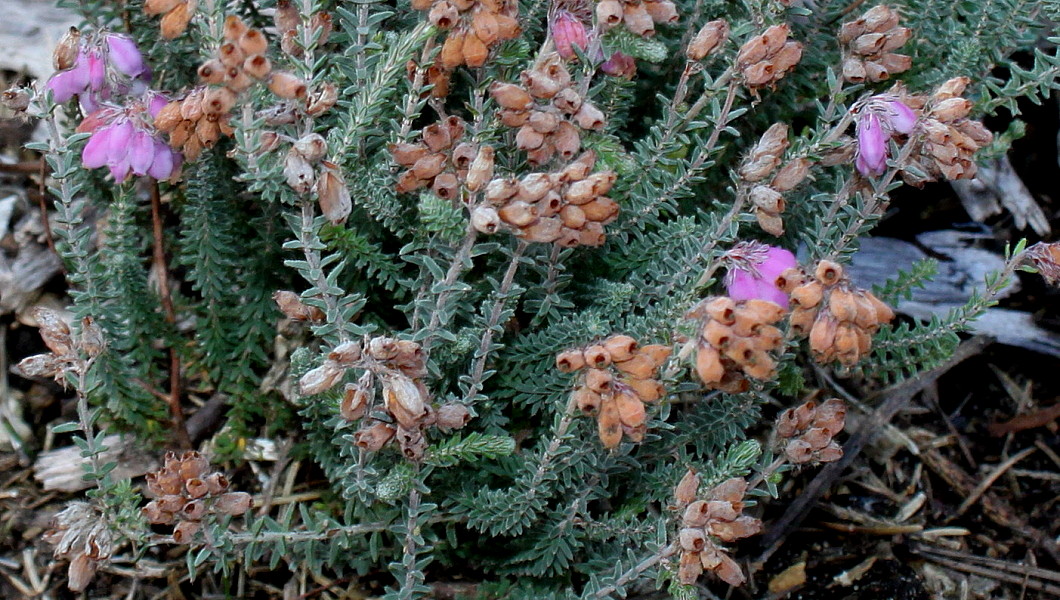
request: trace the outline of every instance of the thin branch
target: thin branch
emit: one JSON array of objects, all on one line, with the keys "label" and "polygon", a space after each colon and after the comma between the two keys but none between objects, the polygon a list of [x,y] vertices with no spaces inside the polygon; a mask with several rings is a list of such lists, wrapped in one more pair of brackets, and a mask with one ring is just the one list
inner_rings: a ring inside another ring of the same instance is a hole
[{"label": "thin branch", "polygon": [[[165,320],[172,327],[176,328],[176,316],[169,285],[168,272],[165,256],[160,194],[158,182],[151,179],[151,203],[153,234],[153,265],[156,272]],[[169,349],[170,367],[170,389],[168,403],[173,431],[177,445],[182,448],[191,448],[192,444],[186,426],[181,404],[181,368],[179,356],[174,343]]]}]

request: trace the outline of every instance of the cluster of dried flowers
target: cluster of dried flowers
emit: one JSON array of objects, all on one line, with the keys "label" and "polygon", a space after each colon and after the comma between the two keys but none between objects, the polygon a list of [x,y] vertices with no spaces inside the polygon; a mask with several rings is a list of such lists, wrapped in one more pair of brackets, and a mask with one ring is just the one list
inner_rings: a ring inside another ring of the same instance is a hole
[{"label": "cluster of dried flowers", "polygon": [[676,508],[684,510],[678,535],[680,554],[678,578],[682,584],[693,585],[703,572],[712,572],[721,579],[732,586],[742,585],[746,579],[739,566],[719,544],[757,535],[762,530],[762,522],[754,517],[741,514],[745,506],[744,499],[747,492],[748,482],[742,478],[732,478],[721,483],[711,490],[707,500],[696,500],[700,477],[690,470],[675,489]]},{"label": "cluster of dried flowers", "polygon": [[148,16],[163,15],[160,23],[161,35],[164,39],[173,39],[181,35],[186,29],[191,19],[194,15],[198,7],[198,0],[145,0],[143,4],[143,13]]},{"label": "cluster of dried flowers", "polygon": [[151,73],[134,41],[127,36],[106,32],[86,36],[73,26],[58,44],[53,54],[53,63],[56,73],[50,77],[46,84],[57,103],[64,103],[77,96],[83,110],[87,113],[99,109],[102,102],[123,95],[143,95],[151,78]]},{"label": "cluster of dried flowers", "polygon": [[890,322],[894,317],[893,311],[870,291],[856,288],[844,274],[842,266],[830,260],[822,260],[816,265],[812,279],[800,268],[786,270],[779,279],[784,290],[790,294],[793,310],[790,318],[791,332],[800,335],[807,335],[815,360],[825,363],[837,360],[844,365],[853,365],[871,350],[871,338],[881,324]]},{"label": "cluster of dried flowers", "polygon": [[678,21],[679,17],[674,3],[670,0],[600,0],[596,6],[596,14],[598,26],[602,31],[606,31],[621,24],[629,31],[639,36],[650,37],[654,35],[656,24],[672,24]]},{"label": "cluster of dried flowers", "polygon": [[240,94],[247,90],[255,81],[267,81],[270,90],[278,96],[287,99],[305,99],[307,92],[305,83],[289,73],[273,72],[271,63],[265,55],[268,49],[268,40],[260,30],[250,28],[236,16],[228,16],[223,24],[224,42],[219,48],[216,56],[200,66],[198,72],[203,85],[193,89],[183,99],[170,102],[155,117],[155,126],[170,137],[170,146],[181,149],[188,160],[195,160],[204,149],[212,148],[222,136],[230,136],[233,131],[229,124],[230,114]]},{"label": "cluster of dried flowers", "polygon": [[899,27],[899,15],[895,10],[885,5],[878,5],[868,11],[858,19],[842,25],[839,35],[839,40],[845,47],[842,71],[844,79],[852,83],[860,83],[865,81],[876,82],[887,80],[891,75],[907,71],[913,63],[910,56],[893,53],[910,39],[912,32],[909,28]]},{"label": "cluster of dried flowers", "polygon": [[518,3],[514,0],[413,0],[412,9],[428,12],[428,19],[435,27],[448,32],[437,59],[438,64],[444,71],[451,71],[459,66],[480,67],[484,65],[492,48],[501,42],[517,38],[521,31],[518,21]]},{"label": "cluster of dried flowers", "polygon": [[607,196],[617,176],[611,171],[591,172],[595,165],[595,152],[588,151],[557,173],[531,173],[521,179],[507,178],[494,179],[487,184],[484,195],[486,203],[472,210],[472,223],[480,232],[493,233],[503,225],[511,229],[515,235],[530,242],[555,243],[563,247],[586,246],[601,246],[606,239],[604,226],[616,219],[620,209],[618,204]]},{"label": "cluster of dried flowers", "polygon": [[[932,179],[972,179],[978,170],[973,155],[980,149],[993,141],[993,135],[981,122],[967,118],[973,106],[972,102],[961,97],[970,81],[967,77],[957,77],[944,82],[929,97],[911,96],[906,103],[913,108],[921,111],[917,126],[923,133],[918,138],[919,145],[911,157]],[[907,183],[917,185],[924,182],[909,171],[903,171],[903,177]]]},{"label": "cluster of dried flowers", "polygon": [[624,435],[634,442],[640,442],[647,430],[645,403],[657,402],[664,395],[664,388],[656,378],[658,370],[671,354],[671,348],[663,345],[650,345],[641,347],[635,339],[626,335],[614,335],[596,344],[582,348],[567,350],[556,356],[557,370],[568,373],[584,370],[584,376],[573,393],[572,401],[584,415],[596,415],[599,437],[605,448],[612,449],[618,446]]},{"label": "cluster of dried flowers", "polygon": [[833,438],[845,427],[846,406],[841,400],[833,398],[820,404],[810,401],[785,411],[778,417],[775,430],[778,442],[786,458],[793,464],[803,464],[811,462],[822,463],[839,460],[843,455],[843,450]]},{"label": "cluster of dried flowers", "polygon": [[499,118],[504,125],[518,129],[515,140],[518,148],[526,152],[531,166],[544,164],[557,155],[564,160],[572,159],[581,149],[581,138],[579,130],[601,130],[605,125],[605,117],[601,110],[586,100],[573,88],[571,76],[558,53],[551,53],[520,74],[521,85],[497,82],[491,85],[490,93],[500,107]]},{"label": "cluster of dried flowers", "polygon": [[705,24],[690,41],[686,49],[686,57],[693,61],[699,61],[715,53],[728,39],[730,29],[726,20],[718,19]]},{"label": "cluster of dried flowers", "polygon": [[686,314],[686,318],[698,320],[701,325],[696,342],[695,370],[700,379],[710,388],[733,393],[746,390],[749,385],[747,377],[760,380],[767,380],[773,377],[776,363],[770,353],[780,347],[783,341],[783,333],[774,325],[784,317],[786,310],[774,302],[756,298],[736,302],[731,297],[721,296],[707,299],[698,304]]},{"label": "cluster of dried flowers", "polygon": [[33,310],[32,315],[38,326],[41,337],[50,352],[26,357],[16,367],[17,372],[28,378],[53,378],[57,381],[61,381],[65,370],[83,367],[80,351],[90,358],[96,356],[102,351],[104,344],[102,331],[90,316],[82,319],[79,338],[74,339],[69,326],[56,311],[38,305]]},{"label": "cluster of dried flowers", "polygon": [[802,44],[796,41],[789,41],[790,27],[786,24],[770,26],[761,34],[750,39],[741,47],[737,56],[736,63],[745,85],[752,90],[774,85],[796,66],[802,57]]},{"label": "cluster of dried flowers", "polygon": [[[768,233],[778,236],[784,233],[784,225],[782,215],[786,205],[782,194],[796,188],[808,175],[811,165],[809,160],[801,157],[792,159],[781,167],[781,158],[788,146],[788,126],[777,122],[765,132],[739,169],[739,174],[744,181],[751,185],[747,193],[749,199],[755,207],[755,215],[760,227]],[[772,179],[768,184],[764,181],[772,175]]]},{"label": "cluster of dried flowers", "polygon": [[[404,456],[410,460],[421,460],[428,445],[424,433],[427,428],[460,429],[470,420],[470,413],[465,405],[455,401],[434,407],[430,401],[430,394],[422,379],[427,375],[426,357],[418,343],[381,336],[368,340],[363,349],[358,342],[344,342],[330,352],[323,365],[306,373],[300,380],[300,392],[305,395],[319,394],[337,385],[350,368],[365,370],[356,384],[350,383],[345,386],[339,408],[341,416],[348,421],[363,420],[361,427],[354,435],[355,445],[370,451],[378,451],[391,441],[396,440]],[[376,379],[381,382],[383,404],[376,406]]]},{"label": "cluster of dried flowers", "polygon": [[198,452],[190,451],[179,456],[172,452],[166,454],[163,467],[159,470],[146,475],[146,492],[153,499],[141,510],[147,522],[158,525],[174,525],[172,536],[176,544],[190,544],[201,528],[203,520],[209,515],[220,515],[237,516],[244,514],[251,507],[251,496],[245,492],[230,492],[228,479],[221,472],[210,472],[210,462]]},{"label": "cluster of dried flowers", "polygon": [[393,143],[388,146],[395,163],[407,169],[398,176],[396,190],[401,194],[427,187],[442,199],[455,200],[459,198],[460,184],[467,179],[469,168],[478,155],[479,149],[475,142],[463,141],[466,123],[458,117],[451,116],[442,121],[428,125],[422,130],[419,141],[415,143]]},{"label": "cluster of dried flowers", "polygon": [[285,158],[283,171],[287,184],[300,195],[308,194],[314,189],[323,215],[335,224],[344,222],[352,210],[352,201],[347,184],[338,165],[324,158],[328,150],[327,142],[319,133],[309,133],[292,143]]},{"label": "cluster of dried flowers", "polygon": [[89,503],[74,501],[56,515],[51,529],[43,535],[44,541],[55,546],[53,553],[55,559],[69,561],[67,586],[71,591],[80,592],[87,588],[94,576],[100,563],[110,558],[114,550],[112,527],[105,519],[103,514]]}]

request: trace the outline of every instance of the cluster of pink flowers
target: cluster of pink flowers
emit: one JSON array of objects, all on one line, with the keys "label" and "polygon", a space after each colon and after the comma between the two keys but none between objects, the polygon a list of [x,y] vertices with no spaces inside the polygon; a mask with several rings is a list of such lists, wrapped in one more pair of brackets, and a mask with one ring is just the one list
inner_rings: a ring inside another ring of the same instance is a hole
[{"label": "cluster of pink flowers", "polygon": [[858,147],[855,165],[858,171],[865,176],[877,176],[885,173],[888,154],[888,142],[893,135],[909,135],[913,130],[917,122],[917,115],[913,110],[893,96],[879,95],[871,98],[863,105],[856,124]]},{"label": "cluster of pink flowers", "polygon": [[82,107],[87,112],[98,110],[101,102],[122,95],[143,95],[151,78],[151,73],[134,41],[126,36],[107,32],[94,41],[82,36],[71,66],[52,75],[46,85],[52,91],[55,102],[64,103],[77,96]]},{"label": "cluster of pink flowers", "polygon": [[[559,9],[549,19],[549,31],[558,54],[565,60],[571,60],[577,57],[575,48],[582,52],[590,52],[590,46],[591,36],[595,38],[595,32],[590,33],[587,29],[585,23],[574,14],[567,10]],[[596,43],[591,50],[591,58],[600,63],[599,67],[602,72],[608,75],[620,77],[632,77],[636,72],[636,63],[632,57],[617,51],[613,52],[604,61],[605,51]]]},{"label": "cluster of pink flowers", "polygon": [[134,100],[124,107],[109,106],[99,109],[87,116],[79,126],[77,131],[93,133],[82,150],[82,160],[85,168],[100,168],[106,166],[117,183],[124,182],[130,174],[141,176],[150,176],[158,180],[171,180],[179,174],[183,156],[169,146],[153,126],[153,119],[168,101],[164,96],[150,91],[143,99]]}]

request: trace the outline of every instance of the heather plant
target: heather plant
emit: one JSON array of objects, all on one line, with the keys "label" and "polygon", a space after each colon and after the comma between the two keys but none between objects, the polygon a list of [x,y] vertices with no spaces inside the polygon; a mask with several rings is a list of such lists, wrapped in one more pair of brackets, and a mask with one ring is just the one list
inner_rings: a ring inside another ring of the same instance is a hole
[{"label": "heather plant", "polygon": [[[51,353],[23,361],[24,375],[57,378],[77,393],[79,422],[55,428],[58,433],[78,431],[94,489],[58,519],[56,557],[70,561],[70,588],[86,589],[97,569],[120,552],[133,560],[187,545],[186,578],[219,577],[238,596],[251,569],[383,577],[387,598],[427,597],[448,571],[478,577],[483,598],[608,598],[663,585],[676,597],[696,598],[697,582],[718,589],[746,581],[736,542],[761,531],[753,499],[774,496],[785,472],[840,458],[845,409],[839,400],[803,403],[803,373],[811,364],[885,384],[914,376],[953,353],[960,331],[992,302],[1015,268],[1037,269],[1056,280],[1057,253],[1052,246],[1016,247],[978,295],[946,318],[918,324],[898,321],[889,305],[931,273],[929,264],[874,291],[858,288],[843,267],[901,185],[971,178],[977,158],[1004,152],[1013,135],[995,136],[980,120],[1056,89],[1060,62],[1044,24],[1060,17],[1056,2],[897,2],[847,11],[844,4],[794,2],[417,0],[403,2],[148,0],[141,3],[80,2],[85,24],[61,41],[52,78],[4,97],[46,125],[48,142],[34,145],[49,165],[54,237],[70,284],[72,324],[51,313],[39,319]],[[272,506],[274,488],[210,471],[210,461],[239,469],[254,438],[277,440],[326,479],[323,491],[294,505]],[[147,447],[179,449],[142,485],[112,479],[100,429],[130,434]],[[222,402],[219,425],[207,440],[186,426],[193,392]],[[761,415],[768,397],[790,406],[774,428]],[[765,447],[750,434],[772,430]]]}]

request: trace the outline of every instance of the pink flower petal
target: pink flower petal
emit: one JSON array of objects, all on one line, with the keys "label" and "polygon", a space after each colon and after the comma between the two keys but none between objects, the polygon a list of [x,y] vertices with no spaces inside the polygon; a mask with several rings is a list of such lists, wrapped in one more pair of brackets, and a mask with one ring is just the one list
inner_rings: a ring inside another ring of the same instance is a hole
[{"label": "pink flower petal", "polygon": [[906,135],[911,134],[917,122],[917,115],[910,107],[899,101],[893,101],[888,104],[892,114],[889,121],[891,129],[898,133]]},{"label": "pink flower petal", "polygon": [[797,266],[797,262],[795,256],[789,251],[783,248],[777,247],[771,247],[767,250],[765,260],[757,267],[759,272],[763,276],[763,281],[773,285],[777,277],[786,270]]},{"label": "pink flower petal", "polygon": [[134,78],[140,76],[145,69],[143,57],[134,41],[127,36],[115,34],[109,34],[105,37],[108,48],[108,59],[115,69],[128,76]]},{"label": "pink flower petal", "polygon": [[124,162],[129,152],[134,129],[130,121],[126,120],[112,126],[108,146],[107,164],[112,166]]},{"label": "pink flower petal", "polygon": [[118,183],[123,183],[128,177],[130,173],[130,167],[127,161],[123,161],[108,166],[110,172],[114,179]]},{"label": "pink flower petal", "polygon": [[89,139],[83,149],[82,156],[83,165],[87,168],[98,168],[104,166],[107,162],[107,158],[111,128],[98,129]]},{"label": "pink flower petal", "polygon": [[93,90],[101,90],[105,84],[106,78],[106,72],[104,60],[98,51],[93,51],[88,54],[87,60],[89,75],[89,87]]},{"label": "pink flower petal", "polygon": [[749,272],[737,269],[730,271],[730,275],[727,279],[726,284],[729,297],[736,301],[751,299],[757,297],[758,291],[758,283]]},{"label": "pink flower petal", "polygon": [[167,179],[171,176],[174,169],[174,154],[168,146],[161,142],[156,140],[153,149],[153,162],[146,173],[157,180],[163,180]]},{"label": "pink flower petal", "polygon": [[869,113],[863,115],[857,126],[858,148],[858,157],[856,165],[859,171],[864,175],[880,175],[886,170],[887,146],[887,137],[883,130],[878,115]]},{"label": "pink flower petal", "polygon": [[151,135],[146,132],[138,129],[133,135],[128,157],[128,161],[131,169],[134,174],[141,176],[148,174],[149,169],[155,157],[155,141]]},{"label": "pink flower petal", "polygon": [[549,28],[558,54],[565,60],[570,60],[576,57],[575,47],[584,51],[588,45],[588,39],[585,25],[572,14],[565,10],[560,10],[549,24]]}]

